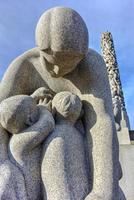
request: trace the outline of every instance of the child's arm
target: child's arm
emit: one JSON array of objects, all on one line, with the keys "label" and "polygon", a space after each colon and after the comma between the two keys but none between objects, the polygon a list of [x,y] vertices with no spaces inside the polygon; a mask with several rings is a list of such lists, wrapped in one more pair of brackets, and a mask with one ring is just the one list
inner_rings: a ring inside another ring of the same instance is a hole
[{"label": "child's arm", "polygon": [[10,141],[10,151],[14,153],[19,155],[26,154],[34,148],[36,148],[39,144],[43,142],[44,140],[48,135],[54,128],[55,123],[52,115],[44,106],[39,105],[40,116],[38,121],[34,124],[22,132],[18,134],[13,135]]}]

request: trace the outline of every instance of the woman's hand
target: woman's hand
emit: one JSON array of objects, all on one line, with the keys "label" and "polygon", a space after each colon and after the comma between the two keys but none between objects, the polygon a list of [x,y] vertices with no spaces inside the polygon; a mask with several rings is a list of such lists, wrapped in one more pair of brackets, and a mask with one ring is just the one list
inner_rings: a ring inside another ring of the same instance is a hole
[{"label": "woman's hand", "polygon": [[31,96],[31,97],[35,99],[36,103],[38,104],[44,101],[45,100],[44,104],[46,101],[48,102],[53,99],[54,93],[54,92],[49,89],[44,87],[41,87],[36,90],[35,91]]},{"label": "woman's hand", "polygon": [[48,98],[44,98],[44,100],[40,99],[39,102],[38,106],[39,105],[41,105],[47,108],[47,111],[48,109],[51,113],[52,111],[52,100],[51,100]]}]

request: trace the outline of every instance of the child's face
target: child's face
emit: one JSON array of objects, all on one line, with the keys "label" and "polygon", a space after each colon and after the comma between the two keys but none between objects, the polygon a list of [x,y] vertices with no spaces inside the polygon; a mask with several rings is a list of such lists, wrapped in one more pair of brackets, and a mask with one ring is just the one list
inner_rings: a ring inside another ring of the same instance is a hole
[{"label": "child's face", "polygon": [[[18,133],[23,130],[29,127],[30,126],[32,126],[38,119],[39,115],[39,111],[37,106],[36,105],[33,105],[29,106],[29,108],[22,111],[23,112],[16,115],[15,126],[11,128],[13,129],[12,133],[14,134]],[[18,115],[20,116],[17,116]],[[19,119],[21,120],[18,120]]]},{"label": "child's face", "polygon": [[35,123],[38,119],[39,111],[35,101],[30,97],[28,96],[15,96],[4,100],[5,101],[0,104],[0,122],[3,128],[4,128],[9,132],[13,134],[16,134],[30,126]]},{"label": "child's face", "polygon": [[39,111],[37,106],[33,107],[32,104],[30,108],[29,106],[29,109],[22,110],[20,113],[16,113],[16,115],[15,119],[12,119],[12,124],[11,122],[8,128],[12,134],[16,134],[34,124],[38,119],[38,117]]},{"label": "child's face", "polygon": [[6,126],[6,130],[12,134],[16,134],[20,132],[26,128],[27,127],[25,123],[25,120],[22,116],[22,118],[20,121],[19,119],[21,115],[21,112],[20,115],[18,119],[17,120],[17,116],[16,114],[16,119],[12,119],[12,120],[11,124],[9,121],[8,124]]}]

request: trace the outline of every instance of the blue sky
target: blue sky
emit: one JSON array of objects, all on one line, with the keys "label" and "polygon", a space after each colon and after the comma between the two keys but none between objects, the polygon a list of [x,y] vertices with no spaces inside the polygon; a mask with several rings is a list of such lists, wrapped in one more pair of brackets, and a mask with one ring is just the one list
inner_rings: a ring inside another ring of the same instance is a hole
[{"label": "blue sky", "polygon": [[129,115],[131,126],[134,130],[134,100],[133,102],[134,94],[134,38],[134,0],[38,0],[25,0],[21,1],[15,0],[0,0],[0,79],[1,79],[10,62],[17,56],[29,49],[35,46],[34,33],[37,22],[42,13],[49,8],[56,6],[65,6],[70,7],[78,11],[85,21],[88,27],[89,33],[89,47],[93,48],[99,52],[100,52],[100,41],[101,33],[107,31],[112,32],[114,40],[117,57],[118,61],[123,88],[127,110]]}]

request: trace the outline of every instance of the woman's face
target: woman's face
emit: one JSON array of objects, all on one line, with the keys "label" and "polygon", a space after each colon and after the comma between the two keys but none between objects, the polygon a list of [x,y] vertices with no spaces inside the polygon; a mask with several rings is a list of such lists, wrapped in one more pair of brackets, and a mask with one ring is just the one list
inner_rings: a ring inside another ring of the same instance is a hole
[{"label": "woman's face", "polygon": [[51,76],[56,78],[61,77],[65,75],[74,70],[78,63],[83,59],[84,55],[78,53],[70,52],[54,52],[46,50],[42,50],[41,52],[41,56],[43,60],[43,64],[44,64],[47,70],[51,75]]}]

